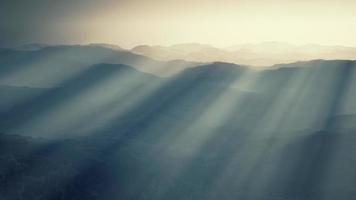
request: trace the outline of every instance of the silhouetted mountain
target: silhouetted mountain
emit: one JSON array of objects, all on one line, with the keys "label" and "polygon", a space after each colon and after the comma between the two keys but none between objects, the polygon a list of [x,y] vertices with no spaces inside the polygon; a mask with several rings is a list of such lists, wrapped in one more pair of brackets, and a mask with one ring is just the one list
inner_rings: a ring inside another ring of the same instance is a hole
[{"label": "silhouetted mountain", "polygon": [[41,88],[20,87],[13,86],[1,85],[0,86],[0,93],[2,98],[0,100],[0,112],[2,113],[10,109],[14,106],[24,102],[28,100],[28,98],[41,94],[42,92],[46,90],[47,89]]},{"label": "silhouetted mountain", "polygon": [[[82,110],[83,113],[72,113],[73,115],[77,114],[82,115],[93,110],[97,107],[103,106],[117,100],[121,95],[127,94],[132,90],[143,86],[149,83],[153,84],[158,81],[158,78],[152,75],[140,72],[129,66],[118,64],[99,64],[87,68],[70,79],[63,82],[56,87],[45,89],[39,91],[34,88],[28,88],[28,89],[17,87],[1,86],[6,90],[0,90],[4,96],[11,96],[7,98],[19,100],[17,105],[14,100],[7,103],[6,98],[1,101],[12,105],[6,107],[6,112],[0,113],[1,123],[1,130],[7,130],[10,128],[16,127],[20,124],[24,124],[29,121],[34,124],[31,120],[42,115],[46,118],[46,113],[60,109],[66,112],[76,112],[72,109]],[[51,127],[51,133],[54,134],[59,132],[57,123],[61,123],[63,126],[68,125],[73,118],[63,117],[57,118],[57,113],[54,113],[52,120],[53,124],[45,129],[39,128],[49,134],[47,128]],[[110,99],[105,96],[100,97],[96,96],[106,94]],[[31,135],[31,131],[25,131]],[[27,98],[26,101],[22,99]],[[77,99],[82,97],[82,99]]]},{"label": "silhouetted mountain", "polygon": [[50,46],[50,45],[35,43],[31,43],[29,44],[21,45],[14,48],[15,50],[26,51],[30,51],[37,50]]},{"label": "silhouetted mountain", "polygon": [[330,46],[326,46],[311,44],[298,46],[286,43],[276,42],[264,42],[257,44],[246,44],[236,45],[225,48],[217,48],[209,45],[197,44],[194,43],[190,44],[181,44],[169,46],[154,46],[142,45],[135,47],[131,50],[132,52],[156,59],[161,60],[166,60],[181,59],[189,61],[210,62],[220,61],[255,66],[269,66],[275,64],[296,62],[297,61],[306,61],[318,59],[325,59],[329,60],[342,59],[356,59],[356,47]]},{"label": "silhouetted mountain", "polygon": [[225,59],[226,53],[224,50],[216,48],[212,46],[208,45],[193,43],[189,43],[187,44],[180,44],[169,46],[156,46],[140,45],[135,47],[131,49],[132,52],[138,54],[153,58],[154,59],[166,61],[179,59],[196,62],[206,62],[225,61],[230,62]]},{"label": "silhouetted mountain", "polygon": [[6,50],[0,51],[0,83],[2,84],[24,86],[45,87],[58,85],[60,81],[67,79],[84,70],[89,66],[102,63],[124,64],[132,66],[142,71],[153,73],[160,75],[166,75],[173,74],[187,67],[195,65],[197,63],[190,63],[182,61],[178,62],[159,62],[146,57],[134,54],[128,51],[120,50],[116,50],[95,45],[91,45],[87,46],[51,46],[32,51],[28,51]]},{"label": "silhouetted mountain", "polygon": [[[289,200],[301,199],[316,200],[352,199],[355,195],[356,137],[356,62],[345,60],[315,60],[307,62],[277,65],[265,70],[258,70],[246,66],[217,62],[190,67],[171,77],[163,78],[142,72],[123,64],[98,64],[86,66],[73,75],[59,81],[55,87],[35,88],[4,85],[0,87],[0,96],[7,96],[0,100],[0,132],[7,133],[0,135],[0,199],[100,199],[104,200],[119,199],[196,199]],[[94,60],[101,56],[91,48],[77,52],[69,47],[73,51],[70,55],[66,49],[66,58],[73,56],[74,60],[84,60],[90,54]],[[47,49],[47,57],[58,51],[56,47]],[[14,83],[22,82],[21,76],[13,76]],[[3,76],[8,79],[9,73]]]},{"label": "silhouetted mountain", "polygon": [[[353,181],[354,167],[356,165],[354,144],[356,140],[354,132],[348,133],[324,131],[320,131],[304,137],[296,137],[291,140],[280,138],[246,140],[236,135],[223,132],[207,141],[198,153],[187,160],[187,157],[170,149],[163,151],[157,149],[157,142],[151,141],[142,142],[138,137],[134,140],[118,143],[113,140],[101,140],[97,138],[91,138],[67,140],[52,142],[41,139],[27,138],[20,136],[0,135],[1,169],[1,181],[0,187],[2,198],[9,199],[36,199],[41,196],[46,199],[110,199],[114,198],[125,199],[217,199],[263,199],[272,200],[278,198],[289,200],[296,199],[347,199],[355,194]],[[257,188],[259,193],[252,192]],[[267,187],[262,181],[267,181]]]},{"label": "silhouetted mountain", "polygon": [[[169,116],[174,117],[173,124],[177,120],[184,120],[190,111],[192,116],[205,110],[221,97],[223,103],[225,98],[239,98],[240,103],[244,103],[243,99],[248,99],[249,107],[237,108],[235,115],[245,123],[239,124],[236,120],[234,124],[238,128],[252,128],[261,114],[274,106],[278,108],[280,104],[287,107],[292,101],[294,110],[303,110],[303,112],[292,112],[291,120],[283,125],[286,130],[295,131],[312,128],[317,131],[327,118],[337,114],[346,114],[356,112],[355,103],[356,94],[352,89],[354,83],[355,67],[354,61],[326,61],[318,60],[309,62],[302,62],[286,65],[276,65],[274,69],[266,70],[254,70],[248,67],[225,63],[216,63],[188,68],[175,76],[167,79],[163,79],[139,72],[129,67],[125,67],[131,70],[121,70],[123,65],[109,65],[105,64],[87,68],[71,78],[62,82],[56,88],[39,90],[43,93],[24,90],[23,92],[17,88],[13,90],[5,90],[4,94],[13,94],[3,100],[5,105],[14,104],[10,106],[4,106],[12,109],[6,113],[2,113],[2,124],[12,124],[11,127],[23,124],[25,119],[31,124],[31,119],[43,112],[43,116],[54,123],[51,129],[55,133],[57,123],[66,124],[65,111],[70,112],[74,105],[85,113],[85,101],[89,106],[108,107],[103,110],[95,110],[95,113],[105,115],[110,106],[125,107],[126,103],[131,110],[119,115],[119,119],[115,119],[115,112],[111,118],[109,124],[114,123],[114,127],[123,122],[130,127],[137,127],[134,123],[125,123],[130,120],[137,121],[141,118],[145,118],[145,113],[152,120],[157,116],[164,116],[169,121]],[[63,112],[62,123],[54,112],[52,121],[45,113],[49,110],[59,110]],[[249,117],[257,117],[248,120],[238,116],[239,109],[247,109],[243,112],[250,112]],[[37,125],[40,130],[32,131],[25,129],[17,133],[24,131],[28,133],[32,132],[45,133],[48,129]],[[337,112],[330,108],[339,99],[342,103],[342,107],[337,106]],[[100,94],[99,102],[91,102],[91,99],[97,99]],[[121,103],[125,99],[133,98],[129,102]],[[277,112],[270,115],[274,116],[284,114]],[[17,101],[22,103],[15,103],[15,95],[19,96]],[[115,132],[116,128],[111,128],[109,132]],[[347,89],[343,84],[348,84]],[[136,91],[133,95],[131,90]],[[196,111],[200,107],[201,111]]]},{"label": "silhouetted mountain", "polygon": [[117,50],[124,50],[124,49],[117,45],[110,44],[104,43],[91,43],[90,46],[97,46],[101,47],[106,48]]}]

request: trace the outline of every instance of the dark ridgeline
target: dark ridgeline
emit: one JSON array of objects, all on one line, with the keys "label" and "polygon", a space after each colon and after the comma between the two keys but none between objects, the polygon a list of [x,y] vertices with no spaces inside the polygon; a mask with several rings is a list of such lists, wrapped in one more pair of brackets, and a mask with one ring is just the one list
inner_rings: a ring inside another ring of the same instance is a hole
[{"label": "dark ridgeline", "polygon": [[[0,50],[0,133],[0,199],[12,200],[23,199],[103,199],[107,200],[118,199],[206,199],[317,200],[352,199],[356,194],[356,135],[356,61],[327,61],[319,60],[280,65],[268,70],[255,70],[242,66],[224,63],[212,63],[186,69],[170,78],[162,78],[139,71],[129,66],[139,63],[153,66],[155,61],[126,52],[109,50],[101,47],[66,46],[62,47],[47,47],[32,51]],[[49,77],[61,77],[61,80],[54,80]],[[250,79],[251,84],[243,84]],[[41,76],[23,76],[36,74]]]}]

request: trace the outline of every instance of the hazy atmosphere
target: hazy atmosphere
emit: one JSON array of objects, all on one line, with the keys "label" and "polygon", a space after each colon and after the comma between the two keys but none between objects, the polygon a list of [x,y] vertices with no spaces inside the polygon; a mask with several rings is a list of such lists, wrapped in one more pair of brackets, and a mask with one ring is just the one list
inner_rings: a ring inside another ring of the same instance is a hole
[{"label": "hazy atmosphere", "polygon": [[258,43],[266,41],[277,41],[300,45],[305,44],[356,46],[356,18],[354,14],[356,7],[356,2],[352,0],[252,0],[198,0],[194,1],[182,0],[66,0],[59,1],[51,0],[0,0],[0,46],[10,46],[28,43],[68,44],[89,43],[110,43],[119,45],[125,48],[131,48],[137,45],[145,44],[152,45],[170,45],[178,43],[188,43],[192,42],[209,44],[219,47],[226,47],[237,44],[246,43]]},{"label": "hazy atmosphere", "polygon": [[353,200],[356,196],[356,0],[150,0],[0,0],[0,200]]}]

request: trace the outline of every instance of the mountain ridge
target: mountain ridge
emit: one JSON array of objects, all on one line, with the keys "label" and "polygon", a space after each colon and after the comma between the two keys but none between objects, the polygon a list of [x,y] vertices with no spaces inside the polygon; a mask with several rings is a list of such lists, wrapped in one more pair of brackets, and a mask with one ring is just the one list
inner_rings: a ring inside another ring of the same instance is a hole
[{"label": "mountain ridge", "polygon": [[[193,43],[191,44],[183,44],[168,46],[153,46],[145,45],[132,48],[131,51],[138,54],[143,55],[160,60],[183,59],[190,61],[209,62],[222,61],[259,67],[265,67],[276,64],[283,63],[290,63],[303,60],[303,61],[319,59],[327,59],[331,60],[340,59],[349,59],[353,60],[356,59],[356,47],[336,46],[326,46],[313,44],[301,45],[298,46],[287,43],[273,42],[263,42],[265,43],[253,44],[245,44],[222,48],[217,48],[210,45],[198,44]],[[180,46],[177,50],[176,46]]]}]

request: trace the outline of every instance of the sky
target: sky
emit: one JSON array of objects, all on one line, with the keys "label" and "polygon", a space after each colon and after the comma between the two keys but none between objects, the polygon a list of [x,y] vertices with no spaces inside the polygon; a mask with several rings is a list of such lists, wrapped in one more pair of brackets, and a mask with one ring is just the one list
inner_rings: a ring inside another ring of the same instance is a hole
[{"label": "sky", "polygon": [[244,43],[258,43],[266,41],[274,41],[287,42],[298,45],[311,43],[325,45],[356,46],[356,1],[352,0],[214,0],[94,0],[0,0],[0,46],[14,46],[31,43],[64,44],[107,43],[116,44],[128,49],[139,44],[158,45],[168,45],[193,42],[209,44],[219,47],[224,47]]}]

